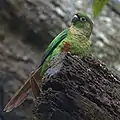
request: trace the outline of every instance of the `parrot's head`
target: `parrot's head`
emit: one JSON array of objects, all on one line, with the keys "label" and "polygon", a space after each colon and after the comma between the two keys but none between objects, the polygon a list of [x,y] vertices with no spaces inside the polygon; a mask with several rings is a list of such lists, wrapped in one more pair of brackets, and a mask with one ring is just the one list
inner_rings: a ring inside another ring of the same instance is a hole
[{"label": "parrot's head", "polygon": [[75,28],[84,35],[89,38],[91,34],[93,27],[93,23],[90,18],[86,15],[82,13],[78,13],[76,14],[75,14],[72,20],[72,26]]}]

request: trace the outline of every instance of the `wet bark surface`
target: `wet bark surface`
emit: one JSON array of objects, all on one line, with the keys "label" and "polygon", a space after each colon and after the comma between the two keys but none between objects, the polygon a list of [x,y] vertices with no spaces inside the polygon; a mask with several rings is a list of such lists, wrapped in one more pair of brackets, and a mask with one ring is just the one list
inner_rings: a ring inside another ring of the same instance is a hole
[{"label": "wet bark surface", "polygon": [[[35,1],[29,0],[0,0],[0,85],[1,91],[4,91],[4,106],[10,98],[20,87],[28,77],[29,73],[39,64],[40,58],[43,50],[53,38],[67,26],[68,26],[73,15],[77,11],[89,11],[89,5],[87,1],[75,0],[51,0],[47,1],[43,0],[33,0]],[[92,53],[107,64],[109,68],[113,69],[114,71],[119,74],[120,68],[120,44],[119,33],[120,29],[119,22],[120,24],[119,13],[119,7],[116,6],[115,0],[111,2],[107,5],[99,16],[99,17],[94,20],[94,28],[91,40],[92,46],[91,44]],[[29,96],[25,103],[21,106],[10,113],[4,114],[6,120],[9,119],[9,120],[17,117],[17,119],[31,119],[31,110],[30,112],[32,102],[32,98],[33,97]],[[0,107],[3,108],[3,102],[0,102],[1,103]],[[114,2],[115,4],[111,3]]]},{"label": "wet bark surface", "polygon": [[108,69],[105,64],[98,60],[90,56],[91,57],[85,57],[82,59],[78,59],[80,58],[76,56],[72,56],[69,54],[65,55],[62,55],[54,61],[54,63],[47,71],[44,77],[44,81],[42,85],[42,93],[38,99],[34,102],[33,116],[34,120],[57,120],[55,119],[70,120],[119,120],[120,118],[120,110],[119,112],[120,104],[119,102],[120,98],[119,92],[120,90],[120,78],[114,74],[110,71]]}]

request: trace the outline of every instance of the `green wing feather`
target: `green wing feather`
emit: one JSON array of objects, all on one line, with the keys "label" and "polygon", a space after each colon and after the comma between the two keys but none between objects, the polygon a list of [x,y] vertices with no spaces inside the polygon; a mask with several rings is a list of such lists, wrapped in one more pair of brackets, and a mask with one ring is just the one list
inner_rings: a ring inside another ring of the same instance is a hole
[{"label": "green wing feather", "polygon": [[48,47],[45,52],[43,56],[40,64],[39,67],[41,67],[44,63],[47,58],[59,44],[65,37],[66,39],[66,37],[68,34],[68,29],[66,29],[60,33],[57,37],[56,36],[54,40],[53,38],[53,40]]}]

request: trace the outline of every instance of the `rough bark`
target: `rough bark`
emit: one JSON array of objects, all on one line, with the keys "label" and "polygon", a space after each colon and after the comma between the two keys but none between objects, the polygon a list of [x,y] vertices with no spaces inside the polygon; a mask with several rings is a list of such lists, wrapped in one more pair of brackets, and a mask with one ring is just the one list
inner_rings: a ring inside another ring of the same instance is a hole
[{"label": "rough bark", "polygon": [[[69,24],[73,14],[77,11],[85,11],[89,12],[89,9],[91,6],[89,1],[73,0],[72,1],[66,0],[33,0],[35,1],[29,0],[2,0],[0,1],[1,7],[1,11],[0,11],[2,18],[11,24],[11,28],[15,30],[15,31],[19,29],[19,35],[21,32],[23,36],[24,34],[24,39],[35,44],[36,45],[40,48],[42,48],[46,46],[48,42],[49,41],[65,28]],[[91,41],[92,41],[92,51],[94,55],[104,61],[110,67],[120,72],[119,68],[120,64],[119,65],[120,58],[119,53],[120,49],[119,40],[120,35],[119,37],[120,26],[118,25],[120,21],[119,20],[119,7],[117,6],[118,2],[113,0],[110,0],[108,6],[105,6],[104,10],[102,12],[99,16],[98,19],[94,20],[94,29]]]},{"label": "rough bark", "polygon": [[120,97],[119,93],[120,89],[120,78],[107,69],[106,65],[99,60],[95,59],[92,57],[85,57],[82,59],[80,59],[76,56],[72,56],[69,54],[65,55],[61,55],[58,59],[57,57],[53,62],[53,65],[48,69],[44,77],[43,83],[42,86],[42,93],[39,98],[35,101],[33,112],[33,119],[36,120],[69,120],[119,120],[120,118],[120,110],[119,112],[120,105],[119,100],[120,102]]},{"label": "rough bark", "polygon": [[[68,18],[67,14],[70,15],[72,14],[71,11],[74,11],[75,7],[71,2],[65,0],[57,1],[52,1],[36,0],[32,1],[28,0],[0,0],[0,83],[3,87],[3,91],[5,95],[1,97],[1,102],[4,98],[4,106],[8,101],[20,87],[25,81],[28,77],[29,73],[35,68],[35,66],[39,64],[39,62],[41,54],[41,50],[46,44],[46,42],[50,41],[52,38],[54,36],[61,31],[61,29],[65,27],[68,22]],[[31,117],[31,109],[32,97],[28,97],[24,104],[21,105],[21,106],[10,113],[3,113],[3,114],[5,120],[16,119],[30,119]],[[0,105],[0,109],[4,108]],[[39,49],[36,48],[38,45]],[[70,7],[65,7],[68,5]],[[1,116],[1,111],[0,114]]]},{"label": "rough bark", "polygon": [[[41,48],[48,45],[48,41],[51,41],[53,37],[57,35],[61,30],[68,25],[72,17],[76,10],[87,11],[88,6],[86,2],[88,0],[16,0],[0,0],[0,85],[2,85],[4,93],[5,93],[4,98],[4,104],[6,104],[8,100],[18,89],[24,82],[28,78],[28,74],[32,71],[39,62],[41,54]],[[120,50],[120,38],[119,40],[120,35],[119,33],[120,29],[119,22],[120,24],[119,13],[119,7],[113,6],[116,4],[108,4],[99,16],[94,23],[94,31],[92,37],[92,46],[91,46],[93,54],[103,60],[109,66],[119,73],[120,67],[120,54],[119,56]],[[22,106],[10,113],[4,114],[5,120],[16,119],[31,119],[31,113],[30,109],[31,109],[32,98],[30,96]]]},{"label": "rough bark", "polygon": [[[17,0],[19,1],[13,0],[2,0],[1,2],[2,10],[1,15],[3,15],[4,19],[5,19],[12,24],[12,28],[19,28],[19,30],[23,33],[24,33],[27,38],[26,39],[33,41],[34,38],[34,43],[39,44],[45,45],[49,41],[51,40],[51,35],[52,37],[54,36],[58,33],[64,28],[65,28],[69,21],[68,20],[71,16],[76,9],[74,4],[76,3],[75,0],[71,1],[71,2],[63,0],[56,1],[54,0],[45,1],[43,0],[37,0],[33,1],[29,0]],[[69,7],[69,8],[67,7],[68,5]]]}]

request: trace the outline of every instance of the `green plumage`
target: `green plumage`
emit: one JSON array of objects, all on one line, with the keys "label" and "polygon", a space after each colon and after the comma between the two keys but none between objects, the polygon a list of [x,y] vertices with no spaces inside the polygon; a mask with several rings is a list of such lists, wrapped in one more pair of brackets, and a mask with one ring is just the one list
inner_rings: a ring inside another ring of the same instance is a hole
[{"label": "green plumage", "polygon": [[72,20],[72,22],[71,26],[67,29],[66,29],[57,36],[50,44],[46,50],[43,56],[40,64],[36,70],[32,73],[25,83],[18,91],[13,98],[9,101],[7,105],[5,106],[4,111],[10,111],[20,105],[25,99],[31,87],[33,93],[36,99],[39,96],[40,92],[39,88],[37,84],[36,79],[40,84],[42,81],[42,79],[41,78],[47,69],[49,65],[53,58],[54,57],[59,57],[60,53],[65,52],[71,52],[71,54],[75,54],[79,56],[81,58],[88,55],[89,54],[90,44],[89,38],[91,34],[93,26],[93,24],[91,20],[86,15],[80,13],[76,14],[75,14]]},{"label": "green plumage", "polygon": [[62,52],[64,52],[64,47],[66,47],[65,44],[66,42],[69,43],[70,47],[69,52],[71,52],[71,54],[75,54],[82,58],[83,56],[87,56],[89,54],[90,44],[89,38],[91,34],[93,26],[93,24],[91,20],[86,15],[79,13],[75,15],[72,21],[71,27],[67,29],[66,29],[57,36],[50,44],[46,50],[42,59],[41,64],[42,68],[41,73],[41,75],[43,75],[49,65],[51,60],[52,60],[53,57],[58,56]]}]

